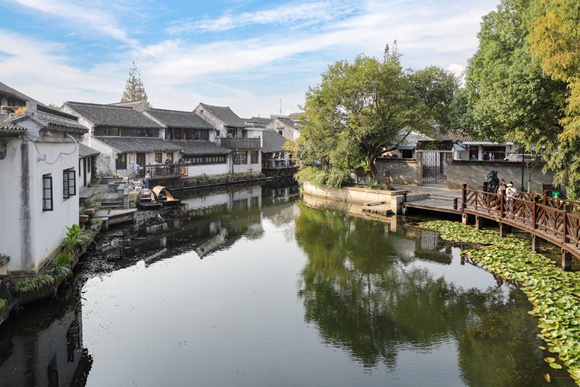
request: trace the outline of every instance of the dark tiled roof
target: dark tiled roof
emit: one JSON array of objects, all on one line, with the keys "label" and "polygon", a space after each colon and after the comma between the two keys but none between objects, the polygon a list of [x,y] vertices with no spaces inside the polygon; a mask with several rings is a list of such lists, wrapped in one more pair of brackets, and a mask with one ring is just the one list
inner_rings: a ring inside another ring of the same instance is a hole
[{"label": "dark tiled roof", "polygon": [[85,145],[81,143],[80,145],[79,143],[79,158],[85,158],[99,155],[101,153],[100,152]]},{"label": "dark tiled roof", "polygon": [[147,128],[160,129],[161,126],[140,112],[128,107],[124,107],[75,102],[65,102],[69,107],[78,114],[91,122],[96,126],[126,128]]},{"label": "dark tiled roof", "polygon": [[200,102],[200,106],[205,110],[224,123],[226,126],[240,128],[245,128],[245,121],[238,116],[228,107],[224,107],[208,105],[201,103]]},{"label": "dark tiled roof", "polygon": [[263,142],[262,153],[280,152],[284,151],[283,147],[286,140],[284,137],[274,130],[268,129],[263,131]]},{"label": "dark tiled roof", "polygon": [[186,156],[201,155],[225,155],[230,153],[230,150],[219,146],[213,142],[202,140],[171,140],[171,142],[182,149],[182,154]]},{"label": "dark tiled roof", "polygon": [[450,141],[418,141],[416,148],[417,150],[430,151],[451,151],[453,147],[453,141],[449,140]]},{"label": "dark tiled roof", "polygon": [[0,83],[0,96],[5,96],[14,98],[19,100],[23,102],[28,101],[33,101],[35,100],[22,93],[16,90],[1,82]]},{"label": "dark tiled roof", "polygon": [[159,109],[152,109],[145,112],[153,117],[163,125],[168,128],[182,128],[205,129],[214,129],[211,125],[196,114],[192,112],[179,111]]},{"label": "dark tiled roof", "polygon": [[288,126],[293,128],[294,126],[294,121],[292,119],[285,117],[278,117],[277,120]]},{"label": "dark tiled roof", "polygon": [[[56,132],[71,133],[80,134],[84,134],[88,132],[87,128],[78,122],[76,117],[67,114],[64,116],[60,114],[57,115],[42,111],[38,110],[33,117],[40,121],[44,125],[44,129]],[[60,112],[49,109],[54,112],[58,113]]]},{"label": "dark tiled roof", "polygon": [[0,137],[16,137],[27,132],[27,129],[19,126],[14,123],[6,121],[1,121],[0,124]]},{"label": "dark tiled roof", "polygon": [[101,137],[93,137],[102,142],[123,153],[128,152],[150,153],[155,152],[180,151],[182,148],[167,140],[156,137],[111,137],[99,136]]},{"label": "dark tiled roof", "polygon": [[245,120],[248,122],[253,122],[261,124],[264,126],[265,126],[272,122],[273,121],[271,118],[253,117],[252,118]]}]

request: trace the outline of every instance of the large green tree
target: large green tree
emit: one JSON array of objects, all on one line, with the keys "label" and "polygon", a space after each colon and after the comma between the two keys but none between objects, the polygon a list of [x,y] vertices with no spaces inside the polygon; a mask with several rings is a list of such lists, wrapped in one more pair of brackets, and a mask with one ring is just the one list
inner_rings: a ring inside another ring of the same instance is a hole
[{"label": "large green tree", "polygon": [[563,132],[559,133],[558,140],[552,148],[552,154],[548,161],[548,166],[557,172],[557,181],[566,184],[576,192],[580,192],[580,126],[580,3],[576,0],[534,0],[534,10],[538,15],[531,21],[531,31],[529,35],[530,50],[539,61],[544,72],[554,79],[565,83],[568,89],[564,96],[566,98],[565,115],[560,122],[563,127]]},{"label": "large green tree", "polygon": [[381,60],[371,57],[360,55],[351,63],[345,60],[337,62],[329,67],[322,75],[322,83],[308,90],[304,107],[306,118],[306,124],[298,141],[298,157],[307,164],[313,160],[321,160],[332,169],[349,170],[364,161],[368,167],[375,181],[379,182],[375,161],[385,150],[398,144],[412,131],[429,132],[433,130],[435,124],[439,124],[441,128],[447,125],[448,108],[458,84],[457,80],[451,73],[433,66],[417,72],[403,69],[400,62],[400,53],[387,47]]},{"label": "large green tree", "polygon": [[129,77],[126,83],[121,102],[145,101],[145,103],[148,103],[148,97],[136,66],[134,61],[129,73]]},{"label": "large green tree", "polygon": [[526,44],[529,23],[533,15],[530,11],[530,0],[503,0],[497,9],[484,17],[479,34],[479,47],[475,55],[470,59],[467,71],[465,88],[458,93],[453,103],[453,124],[477,138],[501,141],[515,141],[524,145],[529,149],[538,149],[554,143],[557,135],[561,130],[560,122],[565,86],[562,82],[557,82],[544,75],[538,63],[534,62]]}]

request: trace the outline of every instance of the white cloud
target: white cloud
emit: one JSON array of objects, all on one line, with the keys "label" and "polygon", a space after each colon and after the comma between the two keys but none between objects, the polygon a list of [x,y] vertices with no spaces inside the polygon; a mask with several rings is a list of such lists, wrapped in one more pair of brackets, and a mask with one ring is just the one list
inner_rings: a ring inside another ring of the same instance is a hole
[{"label": "white cloud", "polygon": [[171,34],[181,34],[190,32],[225,31],[253,25],[284,25],[296,28],[323,23],[338,19],[347,15],[351,15],[356,11],[358,2],[348,1],[319,1],[317,2],[284,4],[275,8],[240,13],[228,12],[217,18],[207,18],[200,20],[185,20],[174,22],[167,28],[167,32]]},{"label": "white cloud", "polygon": [[[88,1],[54,0],[49,1],[45,0],[15,0],[14,3],[19,4],[30,9],[54,16],[55,17],[66,20],[78,26],[80,30],[87,29],[91,30],[120,41],[130,45],[137,45],[136,41],[129,38],[127,32],[120,27],[116,15],[112,11],[118,8],[100,2]],[[127,12],[127,7],[122,9]]]}]

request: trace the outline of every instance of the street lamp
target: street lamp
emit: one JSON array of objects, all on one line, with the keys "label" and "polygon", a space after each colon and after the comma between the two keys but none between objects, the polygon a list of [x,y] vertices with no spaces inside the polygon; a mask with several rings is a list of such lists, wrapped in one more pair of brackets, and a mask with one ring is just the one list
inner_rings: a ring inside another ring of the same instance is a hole
[{"label": "street lamp", "polygon": [[524,192],[524,178],[525,160],[525,148],[523,147],[521,147],[522,160],[522,164],[521,183],[521,192]]}]

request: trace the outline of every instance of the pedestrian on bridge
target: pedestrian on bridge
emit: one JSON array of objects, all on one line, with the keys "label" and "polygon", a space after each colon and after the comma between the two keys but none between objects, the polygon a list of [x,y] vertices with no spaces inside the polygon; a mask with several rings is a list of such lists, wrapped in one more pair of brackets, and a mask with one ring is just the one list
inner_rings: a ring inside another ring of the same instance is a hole
[{"label": "pedestrian on bridge", "polygon": [[517,194],[517,191],[512,182],[510,181],[507,185],[506,191],[507,201],[507,208],[510,213],[513,211],[513,205],[514,199]]}]

